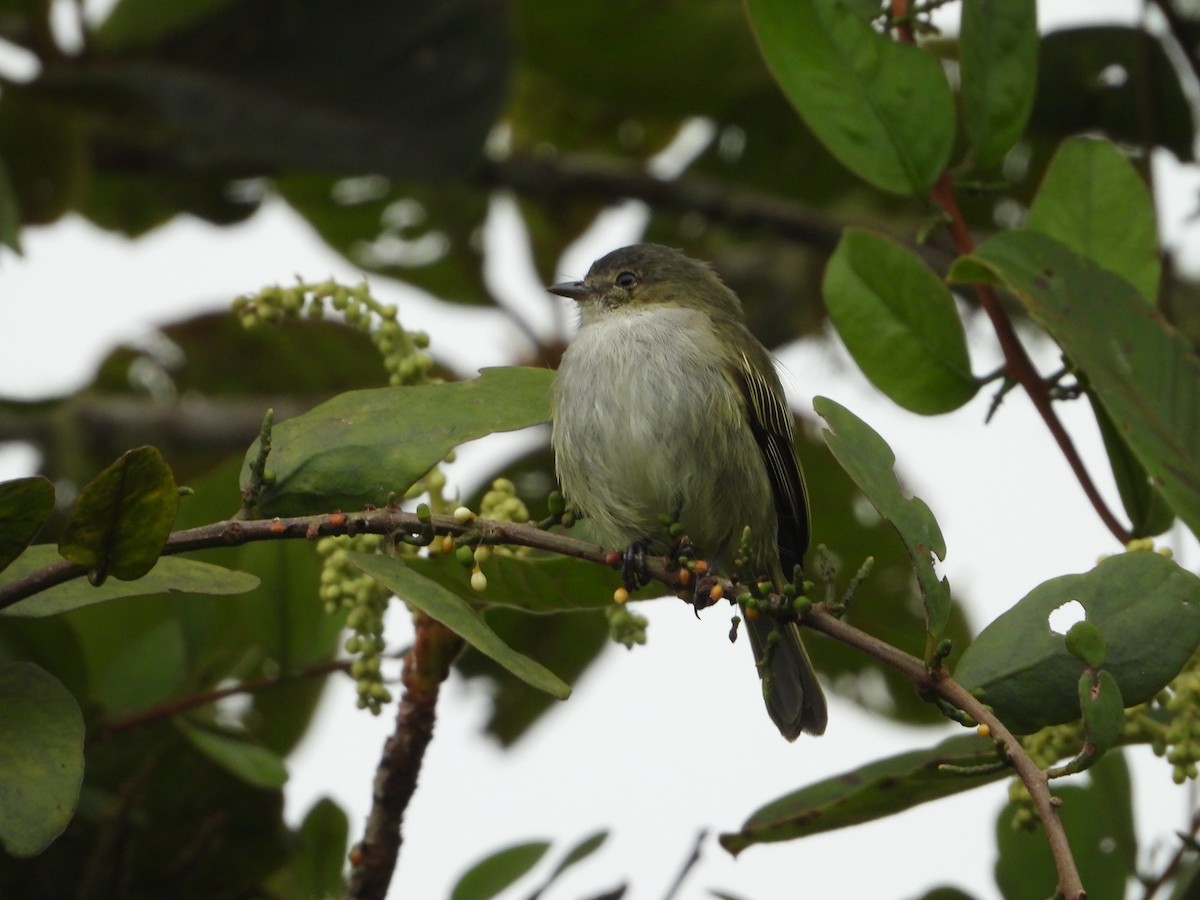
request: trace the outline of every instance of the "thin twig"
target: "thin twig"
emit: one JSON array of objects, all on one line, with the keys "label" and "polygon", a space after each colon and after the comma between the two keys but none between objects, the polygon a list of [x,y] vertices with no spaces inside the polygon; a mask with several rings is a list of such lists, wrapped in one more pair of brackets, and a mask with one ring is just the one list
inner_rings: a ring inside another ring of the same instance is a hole
[{"label": "thin twig", "polygon": [[1193,814],[1187,834],[1180,834],[1179,844],[1171,858],[1161,872],[1143,882],[1145,889],[1141,900],[1150,900],[1165,886],[1173,879],[1178,872],[1188,852],[1194,849],[1196,836],[1200,829],[1200,809]]},{"label": "thin twig", "polygon": [[322,677],[337,671],[349,671],[351,660],[332,659],[309,666],[297,672],[249,680],[224,688],[190,694],[126,716],[107,726],[102,726],[88,738],[89,743],[99,742],[121,733],[148,725],[158,721],[238,695],[260,693],[287,683],[312,678]]},{"label": "thin twig", "polygon": [[[991,286],[977,283],[974,287],[980,303],[991,322],[1004,357],[1006,374],[1023,388],[1046,425],[1091,504],[1105,525],[1120,543],[1125,544],[1131,539],[1130,532],[1107,506],[1091,478],[1070,436],[1055,412],[1047,383],[1038,372],[1020,341],[1011,321]],[[932,200],[949,216],[951,232],[959,253],[965,255],[974,251],[975,244],[953,194],[953,175],[947,171],[931,191]]]},{"label": "thin twig", "polygon": [[690,853],[662,900],[674,900],[691,870],[700,862],[702,845],[708,833],[702,829],[697,835]]}]

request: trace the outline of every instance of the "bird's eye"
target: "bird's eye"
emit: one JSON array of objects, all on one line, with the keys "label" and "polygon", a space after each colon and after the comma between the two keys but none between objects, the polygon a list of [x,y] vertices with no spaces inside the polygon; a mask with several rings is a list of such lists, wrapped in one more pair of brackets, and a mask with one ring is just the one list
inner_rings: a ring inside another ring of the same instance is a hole
[{"label": "bird's eye", "polygon": [[623,271],[615,279],[616,286],[626,289],[630,289],[637,284],[639,279],[636,274],[628,271]]}]

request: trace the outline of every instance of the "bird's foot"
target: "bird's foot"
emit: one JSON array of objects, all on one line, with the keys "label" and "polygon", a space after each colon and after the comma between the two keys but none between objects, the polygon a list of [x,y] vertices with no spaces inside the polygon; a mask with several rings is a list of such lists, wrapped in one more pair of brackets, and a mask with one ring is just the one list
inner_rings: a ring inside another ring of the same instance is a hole
[{"label": "bird's foot", "polygon": [[645,570],[645,560],[647,547],[649,543],[649,539],[640,539],[629,544],[623,552],[621,566],[622,583],[626,590],[633,592],[650,582]]}]

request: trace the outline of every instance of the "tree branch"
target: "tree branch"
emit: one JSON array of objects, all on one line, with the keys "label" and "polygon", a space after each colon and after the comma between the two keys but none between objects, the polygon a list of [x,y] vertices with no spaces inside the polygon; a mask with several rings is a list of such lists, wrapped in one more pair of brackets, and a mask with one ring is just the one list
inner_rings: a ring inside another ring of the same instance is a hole
[{"label": "tree branch", "polygon": [[[564,196],[614,202],[621,199],[637,199],[660,209],[702,213],[706,218],[731,226],[771,231],[784,238],[828,254],[834,250],[847,224],[813,212],[802,204],[768,193],[697,175],[685,175],[669,180],[652,175],[643,165],[600,157],[566,154],[550,156],[516,152],[505,158],[486,162],[483,177],[489,186],[507,188],[532,197],[560,202]],[[909,246],[935,268],[943,270],[954,257],[948,249],[922,244]],[[903,235],[893,235],[898,241],[907,242]]]},{"label": "tree branch", "polygon": [[[228,520],[172,533],[164,544],[162,556],[207,549],[239,546],[250,542],[292,539],[314,540],[323,536],[377,534],[388,536],[420,534],[426,526],[416,514],[394,508],[348,514],[337,512],[325,515],[253,520]],[[471,533],[481,533],[489,542],[511,544],[550,551],[616,567],[620,564],[609,559],[610,554],[598,545],[567,536],[542,530],[532,525],[476,519],[464,522],[444,515],[431,517],[429,521],[437,534],[456,536]],[[42,591],[85,575],[86,568],[65,559],[0,585],[0,611]],[[652,565],[648,574],[656,578],[670,578],[665,568]]]},{"label": "tree branch", "polygon": [[345,900],[384,900],[394,872],[402,840],[403,817],[415,790],[425,751],[432,738],[440,686],[448,675],[453,661],[463,646],[463,640],[443,625],[423,613],[414,615],[415,629],[414,643],[405,655],[402,677],[404,692],[399,703],[395,729],[385,744],[374,782],[373,801],[363,839],[353,852],[354,865],[344,896]]},{"label": "tree branch", "polygon": [[[395,731],[387,743],[376,777],[374,805],[347,900],[383,898],[399,850],[401,818],[415,787],[420,764],[432,733],[439,686],[462,642],[437,622],[417,614],[417,640],[405,656],[402,697]],[[622,554],[573,537],[544,530],[533,524],[438,516],[423,519],[414,513],[393,509],[301,517],[254,520],[232,520],[172,533],[163,548],[163,554],[241,545],[252,541],[317,538],[328,535],[382,534],[394,538],[402,534],[419,535],[431,527],[437,535],[479,535],[488,542],[546,550],[618,569]],[[1029,791],[1045,829],[1059,874],[1059,892],[1068,900],[1086,899],[1047,778],[1013,735],[991,711],[942,670],[930,672],[922,661],[842,621],[818,605],[797,620],[869,655],[904,675],[922,690],[937,695],[985,726],[1006,751],[1015,771]],[[85,574],[86,568],[64,560],[0,586],[0,610],[37,592]],[[646,560],[645,575],[675,591],[681,587],[678,570],[669,567],[665,559]],[[727,597],[737,593],[727,584]]]},{"label": "tree branch", "polygon": [[1025,750],[1019,741],[989,709],[943,670],[929,672],[922,661],[844,622],[818,606],[801,619],[802,624],[828,635],[843,643],[871,656],[910,679],[919,690],[937,695],[987,728],[990,736],[1000,744],[1011,761],[1014,770],[1029,791],[1046,833],[1058,875],[1058,894],[1067,900],[1086,900],[1087,895],[1080,878],[1063,825],[1057,811],[1060,801],[1051,794],[1047,777]]}]

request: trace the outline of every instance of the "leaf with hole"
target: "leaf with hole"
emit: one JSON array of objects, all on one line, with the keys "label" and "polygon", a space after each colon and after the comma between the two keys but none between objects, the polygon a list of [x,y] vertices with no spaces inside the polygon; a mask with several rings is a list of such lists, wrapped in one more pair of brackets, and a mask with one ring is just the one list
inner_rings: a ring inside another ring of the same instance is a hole
[{"label": "leaf with hole", "polygon": [[1154,552],[1129,552],[1106,559],[1087,573],[1061,576],[1043,583],[986,627],[964,653],[954,672],[956,680],[994,709],[998,717],[1014,732],[1026,735],[1046,726],[1072,721],[1081,717],[1077,684],[1086,664],[1067,649],[1065,636],[1051,631],[1047,617],[1059,607],[1074,600],[1084,607],[1087,621],[1101,633],[1106,651],[1104,669],[1114,677],[1127,707],[1149,701],[1179,673],[1200,644],[1200,578]]}]

